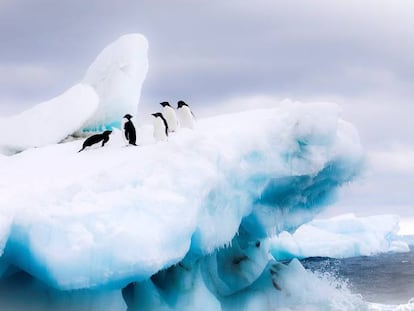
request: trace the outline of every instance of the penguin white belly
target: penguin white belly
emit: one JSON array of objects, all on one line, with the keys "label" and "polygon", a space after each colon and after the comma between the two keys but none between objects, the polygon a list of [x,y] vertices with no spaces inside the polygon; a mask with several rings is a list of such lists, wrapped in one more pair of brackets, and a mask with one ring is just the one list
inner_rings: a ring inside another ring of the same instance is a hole
[{"label": "penguin white belly", "polygon": [[164,123],[162,119],[160,118],[155,118],[153,122],[154,130],[153,135],[155,140],[158,141],[163,141],[167,139],[166,131]]},{"label": "penguin white belly", "polygon": [[163,115],[167,122],[168,126],[168,131],[171,132],[175,132],[178,128],[178,122],[176,114],[173,108],[166,106],[163,110]]},{"label": "penguin white belly", "polygon": [[192,129],[194,129],[195,125],[194,119],[191,111],[188,106],[183,106],[177,110],[177,114],[179,117],[179,119],[181,127],[186,127]]}]

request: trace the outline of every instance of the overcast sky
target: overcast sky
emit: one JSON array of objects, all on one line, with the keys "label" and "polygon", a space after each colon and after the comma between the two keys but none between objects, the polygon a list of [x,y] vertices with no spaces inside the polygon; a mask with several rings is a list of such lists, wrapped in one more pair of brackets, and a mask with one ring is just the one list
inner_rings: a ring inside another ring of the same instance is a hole
[{"label": "overcast sky", "polygon": [[[380,190],[398,184],[386,205],[398,205],[404,214],[414,214],[412,208],[414,201],[411,189],[414,184],[414,169],[412,165],[414,150],[413,100],[414,94],[414,0],[342,0],[284,0],[208,0],[204,1],[150,0],[146,1],[130,0],[60,0],[0,0],[0,115],[10,115],[58,95],[83,78],[85,71],[102,49],[123,34],[137,32],[144,34],[149,40],[149,72],[143,87],[140,108],[156,106],[160,101],[184,99],[197,110],[213,114],[231,99],[264,96],[277,99],[334,101],[342,105],[344,117],[356,125],[369,155],[377,166],[367,174],[368,181],[376,179],[385,174],[383,168],[400,153],[401,170],[387,170],[385,179],[375,185],[368,183],[353,192],[354,205],[362,204],[361,198],[370,199]],[[379,199],[379,206],[385,200]]]}]

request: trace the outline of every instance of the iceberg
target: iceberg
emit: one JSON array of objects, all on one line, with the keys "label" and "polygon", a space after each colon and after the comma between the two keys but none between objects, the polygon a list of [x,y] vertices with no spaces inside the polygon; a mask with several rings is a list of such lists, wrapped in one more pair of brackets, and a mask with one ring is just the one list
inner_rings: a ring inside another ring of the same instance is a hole
[{"label": "iceberg", "polygon": [[292,234],[285,231],[270,239],[270,250],[273,256],[279,260],[286,260],[294,258],[320,257],[343,258],[362,256],[369,256],[380,253],[387,252],[409,252],[409,247],[402,237],[398,237],[399,223],[399,217],[396,215],[381,215],[365,217],[357,217],[353,214],[346,214],[328,219],[314,220],[301,226]]},{"label": "iceberg", "polygon": [[37,105],[17,115],[5,118],[0,118],[0,155],[11,155],[29,148],[39,147],[60,142],[72,134],[82,135],[86,132],[97,132],[107,129],[120,128],[123,115],[127,113],[135,115],[137,111],[142,85],[148,70],[148,60],[147,56],[148,44],[146,38],[139,34],[130,34],[122,36],[103,50],[88,69],[82,82],[74,86],[55,98]]},{"label": "iceberg", "polygon": [[[139,147],[124,147],[121,131],[114,131],[105,148],[92,148],[88,152],[77,153],[81,145],[79,140],[27,150],[11,157],[0,157],[0,201],[2,260],[3,271],[14,267],[29,274],[52,288],[65,291],[78,290],[111,291],[124,288],[124,296],[133,305],[137,303],[137,285],[140,294],[167,286],[163,274],[178,269],[192,272],[181,282],[195,284],[188,294],[212,298],[218,309],[223,297],[229,297],[248,290],[267,272],[270,255],[266,240],[269,235],[295,229],[312,218],[334,198],[336,189],[356,177],[363,163],[363,154],[357,133],[353,126],[341,119],[337,105],[320,104],[282,103],[278,107],[219,116],[200,120],[195,130],[183,129],[171,136],[168,142],[148,143]],[[137,128],[137,133],[146,134],[145,129]]]},{"label": "iceberg", "polygon": [[100,100],[98,108],[87,122],[82,126],[82,131],[96,131],[109,130],[113,127],[120,128],[122,117],[127,113],[136,115],[140,98],[142,86],[148,70],[148,43],[146,38],[140,34],[130,34],[122,36],[108,46],[98,55],[96,59],[88,69],[82,82],[92,86],[98,95]]},{"label": "iceberg", "polygon": [[[56,98],[1,122],[0,153],[0,290],[9,299],[0,299],[0,309],[21,310],[211,310],[245,310],[298,309],[360,310],[361,300],[345,290],[337,291],[338,285],[318,277],[303,268],[297,259],[286,264],[276,261],[271,252],[275,249],[268,237],[286,232],[292,233],[303,224],[308,222],[335,199],[336,190],[356,177],[363,166],[364,156],[357,132],[353,126],[342,119],[338,105],[323,103],[302,103],[285,101],[270,109],[259,109],[200,119],[194,129],[181,128],[164,142],[154,142],[150,125],[137,126],[138,147],[126,147],[119,125],[123,114],[136,112],[143,81],[147,72],[147,41],[142,35],[133,34],[123,36],[103,50],[88,70],[82,82]],[[77,153],[83,142],[76,138],[64,139],[69,135],[105,130],[114,130],[106,147],[94,146],[81,153]],[[17,123],[25,127],[12,127]]]}]

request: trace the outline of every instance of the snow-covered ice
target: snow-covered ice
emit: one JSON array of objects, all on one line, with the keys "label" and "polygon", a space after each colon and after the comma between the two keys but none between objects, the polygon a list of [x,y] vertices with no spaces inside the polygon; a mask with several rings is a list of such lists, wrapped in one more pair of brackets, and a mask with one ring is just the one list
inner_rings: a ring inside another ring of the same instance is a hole
[{"label": "snow-covered ice", "polygon": [[336,258],[345,258],[359,256],[368,256],[384,252],[394,251],[395,252],[409,252],[409,246],[402,238],[398,236],[399,225],[399,217],[396,215],[383,215],[364,217],[357,217],[353,214],[346,214],[329,219],[319,220],[314,220],[301,226],[292,234],[285,231],[280,233],[278,236],[271,239],[271,252],[276,259],[283,260],[294,258],[299,258],[314,257],[318,256]]},{"label": "snow-covered ice", "polygon": [[0,160],[0,205],[2,213],[13,214],[12,219],[2,231],[10,236],[0,238],[8,241],[4,255],[8,261],[53,286],[64,289],[125,285],[131,281],[143,280],[160,270],[179,262],[186,256],[203,256],[229,244],[238,232],[242,231],[244,242],[266,238],[267,234],[295,228],[312,218],[329,199],[339,185],[352,179],[361,167],[362,151],[355,128],[339,118],[337,105],[310,105],[289,103],[273,109],[258,110],[200,120],[196,130],[183,129],[170,137],[168,142],[151,143],[140,147],[123,147],[121,131],[115,131],[105,148],[98,148],[77,154],[82,142],[76,141],[29,150]]},{"label": "snow-covered ice", "polygon": [[126,113],[136,115],[140,98],[142,86],[148,70],[148,44],[147,40],[143,35],[137,34],[130,34],[122,36],[105,48],[88,69],[84,78],[83,83],[93,86],[99,97],[99,106],[97,110],[83,127],[83,131],[99,131],[115,127],[120,128],[121,120]]}]

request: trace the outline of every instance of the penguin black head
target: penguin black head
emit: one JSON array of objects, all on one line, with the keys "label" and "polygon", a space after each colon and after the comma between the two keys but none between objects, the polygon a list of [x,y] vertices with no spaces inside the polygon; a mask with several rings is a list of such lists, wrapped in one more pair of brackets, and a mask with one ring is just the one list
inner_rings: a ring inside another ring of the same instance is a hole
[{"label": "penguin black head", "polygon": [[128,114],[126,114],[126,116],[125,114],[123,118],[125,118],[129,120],[133,117],[132,115]]},{"label": "penguin black head", "polygon": [[156,117],[154,118],[161,117],[162,119],[162,116],[163,118],[162,113],[158,112],[157,113],[153,113],[152,116]]},{"label": "penguin black head", "polygon": [[165,101],[163,102],[162,102],[159,104],[163,107],[170,106],[169,102]]},{"label": "penguin black head", "polygon": [[188,108],[188,105],[183,101],[181,100],[177,102],[177,109],[183,107],[183,106],[187,106]]},{"label": "penguin black head", "polygon": [[107,130],[102,133],[102,134],[108,136],[112,133],[112,130]]}]

